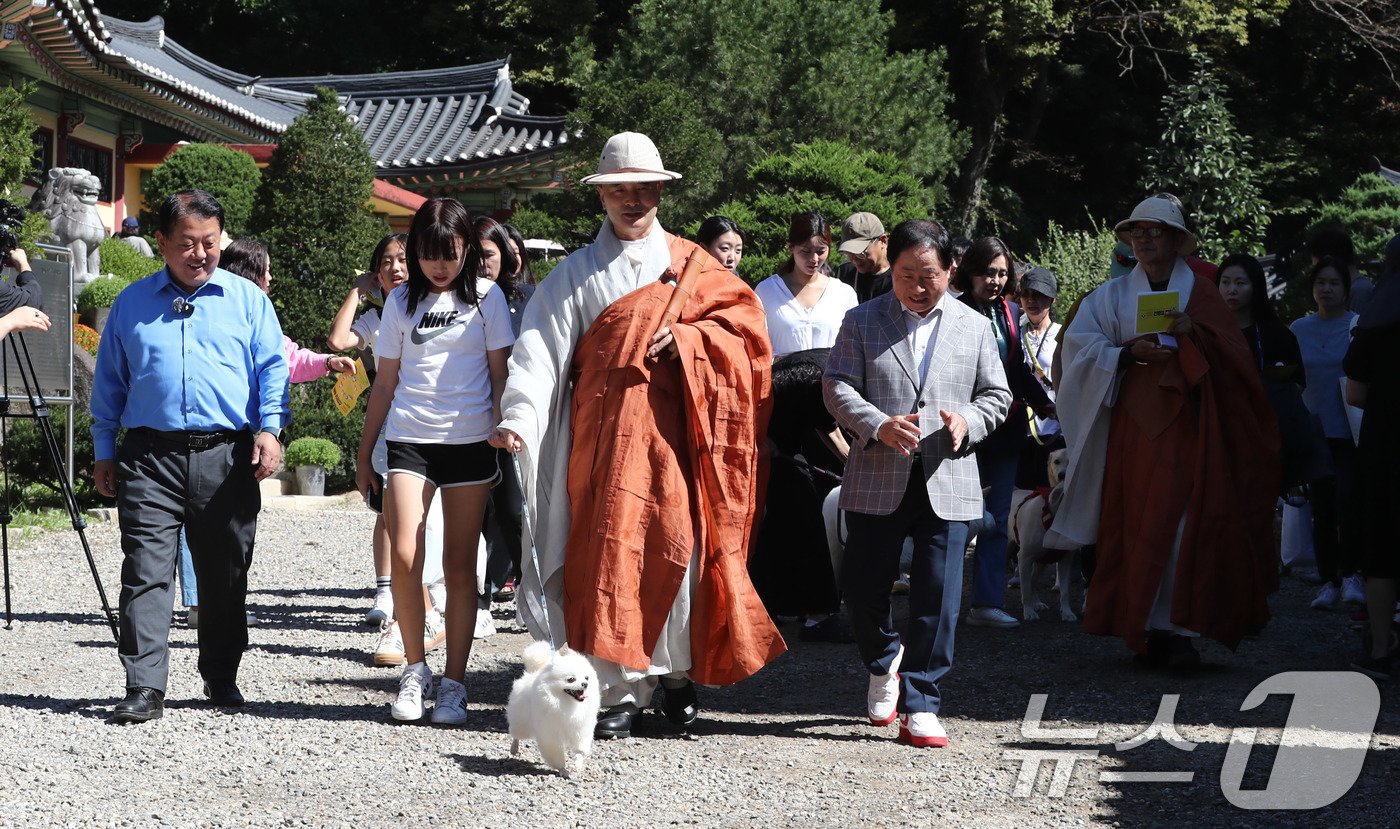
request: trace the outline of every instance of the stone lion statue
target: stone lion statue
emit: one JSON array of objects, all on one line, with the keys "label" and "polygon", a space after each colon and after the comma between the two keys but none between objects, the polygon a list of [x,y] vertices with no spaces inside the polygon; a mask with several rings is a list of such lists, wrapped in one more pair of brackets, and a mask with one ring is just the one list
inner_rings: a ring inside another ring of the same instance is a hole
[{"label": "stone lion statue", "polygon": [[43,213],[49,220],[50,229],[58,244],[68,247],[72,254],[74,287],[76,291],[100,274],[99,247],[106,235],[106,229],[95,207],[101,188],[100,180],[88,171],[80,168],[63,167],[50,169],[41,188],[33,195],[29,210]]}]

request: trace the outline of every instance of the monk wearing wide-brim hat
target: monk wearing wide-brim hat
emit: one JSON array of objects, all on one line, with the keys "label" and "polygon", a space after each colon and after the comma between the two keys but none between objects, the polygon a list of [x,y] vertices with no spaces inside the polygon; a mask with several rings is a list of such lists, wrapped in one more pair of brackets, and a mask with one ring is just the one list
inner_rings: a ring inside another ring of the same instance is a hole
[{"label": "monk wearing wide-brim hat", "polygon": [[[603,707],[596,734],[602,738],[629,736],[637,713],[648,706],[658,682],[666,689],[661,711],[675,724],[688,727],[698,712],[695,684],[729,684],[751,675],[786,648],[747,576],[746,559],[763,476],[759,448],[769,415],[771,352],[761,307],[751,289],[693,243],[666,232],[656,218],[664,183],[681,177],[666,169],[654,144],[645,134],[622,133],[607,140],[597,172],[581,180],[597,187],[607,218],[593,243],[571,254],[543,281],[527,309],[511,360],[495,444],[519,452],[538,570],[525,564],[520,614],[533,634],[588,654],[600,677]],[[673,324],[664,324],[663,315],[692,254],[694,280]]]}]

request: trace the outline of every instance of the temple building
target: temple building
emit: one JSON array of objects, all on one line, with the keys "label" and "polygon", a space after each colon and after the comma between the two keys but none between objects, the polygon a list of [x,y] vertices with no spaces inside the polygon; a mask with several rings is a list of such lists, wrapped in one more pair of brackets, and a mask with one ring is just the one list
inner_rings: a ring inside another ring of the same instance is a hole
[{"label": "temple building", "polygon": [[103,186],[97,209],[110,230],[141,210],[141,178],[185,142],[217,142],[249,153],[261,166],[267,163],[280,135],[303,110],[316,86],[332,87],[365,137],[377,170],[371,209],[402,229],[426,196],[456,196],[474,212],[509,212],[520,192],[558,186],[562,181],[563,150],[570,139],[563,117],[532,116],[529,101],[512,87],[508,59],[454,68],[362,75],[274,78],[250,77],[205,61],[166,36],[161,17],[134,23],[103,15],[91,0],[0,0],[0,83],[36,82],[37,89],[28,102],[37,123],[35,178],[51,167],[82,167],[95,174]]}]

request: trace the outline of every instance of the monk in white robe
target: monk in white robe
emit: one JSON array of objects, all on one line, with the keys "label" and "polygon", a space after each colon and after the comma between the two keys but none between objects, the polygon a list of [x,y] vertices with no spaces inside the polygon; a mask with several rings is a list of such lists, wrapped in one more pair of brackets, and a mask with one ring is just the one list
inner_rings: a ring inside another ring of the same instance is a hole
[{"label": "monk in white robe", "polygon": [[[1246,343],[1213,283],[1195,274],[1182,257],[1195,245],[1179,211],[1167,198],[1144,200],[1117,229],[1139,260],[1133,272],[1098,287],[1085,298],[1063,339],[1064,373],[1056,403],[1071,455],[1064,493],[1045,543],[1068,549],[1097,543],[1098,564],[1086,598],[1085,632],[1121,636],[1148,666],[1190,670],[1200,663],[1191,639],[1203,634],[1232,647],[1268,620],[1267,596],[1277,588],[1277,569],[1273,560],[1272,521],[1279,457],[1277,427]],[[1170,298],[1176,296],[1167,333],[1140,333],[1140,297]]]},{"label": "monk in white robe", "polygon": [[[753,292],[708,257],[697,288],[675,325],[652,336],[672,287],[660,280],[676,273],[696,245],[666,233],[656,218],[662,180],[680,177],[664,170],[649,138],[628,132],[609,140],[598,173],[583,180],[597,185],[608,217],[594,243],[572,254],[544,279],[527,309],[514,350],[494,444],[519,452],[539,574],[525,563],[518,613],[534,636],[572,645],[590,656],[604,688],[598,738],[629,736],[635,715],[649,704],[659,678],[667,688],[661,711],[679,726],[693,722],[697,709],[692,680],[721,685],[748,676],[785,649],[750,582],[744,566],[761,477],[756,440],[766,422],[770,393],[771,350]],[[646,349],[645,358],[634,362],[625,352],[634,345]]]}]

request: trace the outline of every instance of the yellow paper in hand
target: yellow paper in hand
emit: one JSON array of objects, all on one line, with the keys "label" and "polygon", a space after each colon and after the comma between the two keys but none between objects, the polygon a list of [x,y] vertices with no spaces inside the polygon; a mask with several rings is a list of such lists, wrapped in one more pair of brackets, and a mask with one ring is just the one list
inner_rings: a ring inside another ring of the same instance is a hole
[{"label": "yellow paper in hand", "polygon": [[1168,314],[1179,310],[1180,296],[1178,291],[1140,293],[1138,297],[1136,319],[1136,334],[1164,333],[1168,330],[1172,321]]},{"label": "yellow paper in hand", "polygon": [[355,370],[354,374],[345,373],[339,375],[332,389],[332,396],[336,406],[343,416],[348,416],[354,409],[361,394],[370,387],[362,361],[358,358],[354,362]]}]

